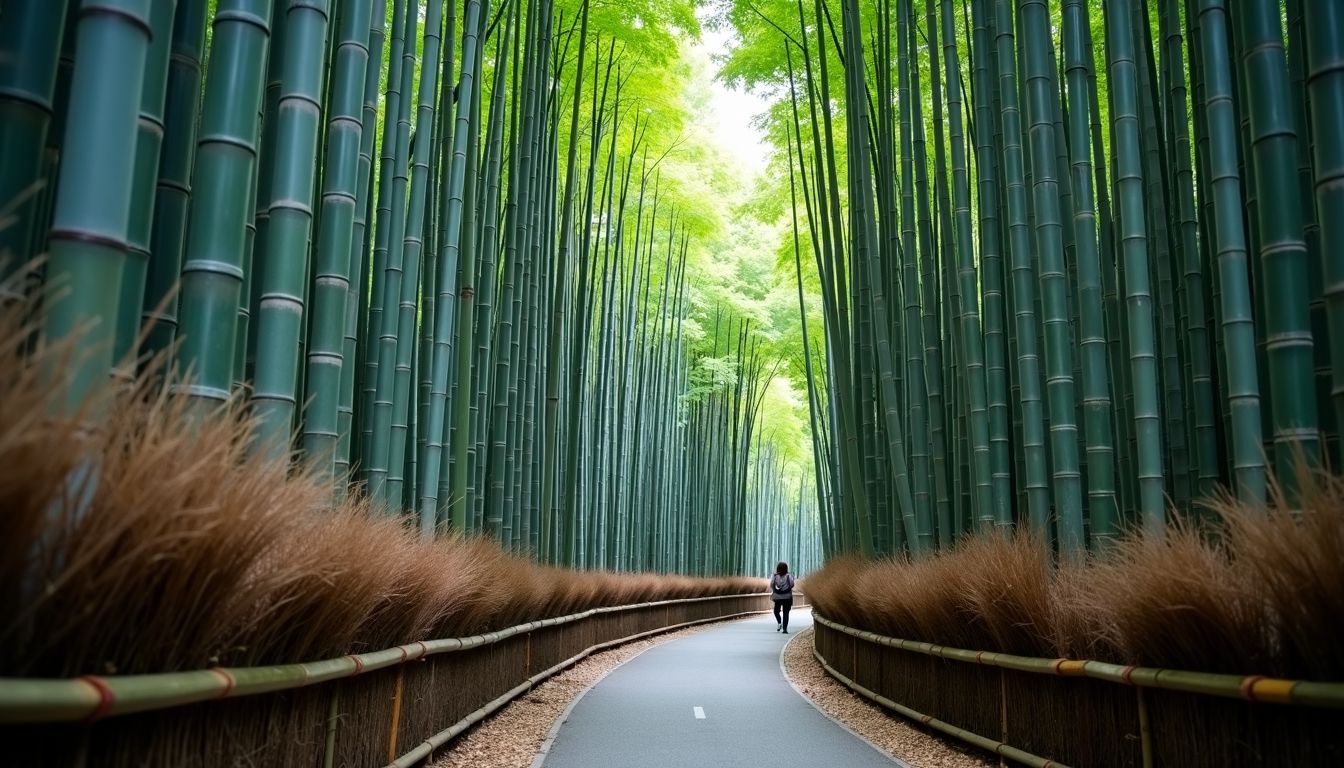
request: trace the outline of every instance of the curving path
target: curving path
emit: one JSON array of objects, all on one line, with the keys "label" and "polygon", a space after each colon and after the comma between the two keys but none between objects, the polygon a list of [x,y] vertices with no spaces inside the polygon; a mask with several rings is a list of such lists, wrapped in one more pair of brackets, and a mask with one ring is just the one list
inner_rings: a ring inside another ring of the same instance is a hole
[{"label": "curving path", "polygon": [[777,633],[772,615],[727,624],[652,648],[613,671],[585,693],[564,716],[532,768],[673,768],[680,766],[699,768],[817,768],[824,765],[851,768],[890,768],[901,765],[819,712],[789,684],[781,669],[780,656],[785,642],[812,624],[809,610],[794,611],[788,636]]}]

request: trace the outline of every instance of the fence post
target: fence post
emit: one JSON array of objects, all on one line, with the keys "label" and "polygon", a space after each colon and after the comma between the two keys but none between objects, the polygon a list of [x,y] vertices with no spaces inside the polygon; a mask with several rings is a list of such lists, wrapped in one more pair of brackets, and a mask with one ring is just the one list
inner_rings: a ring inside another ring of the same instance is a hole
[{"label": "fence post", "polygon": [[1145,688],[1136,686],[1136,690],[1139,722],[1142,763],[1143,768],[1152,768],[1153,764],[1151,733],[1149,715],[1146,704]]},{"label": "fence post", "polygon": [[340,685],[333,685],[328,717],[323,764],[323,768],[333,768],[335,755],[337,731],[339,719],[339,695]]},{"label": "fence post", "polygon": [[397,747],[404,677],[405,663],[397,666],[397,675],[393,700],[388,749],[388,763],[394,762],[398,758]]},{"label": "fence post", "polygon": [[[1001,734],[1000,741],[1003,743],[1009,743],[1008,723],[1008,714],[1006,700],[1006,676],[1004,668],[999,668],[1000,686],[1000,694]],[[999,766],[1006,766],[1006,760],[1000,755],[999,760]]]}]

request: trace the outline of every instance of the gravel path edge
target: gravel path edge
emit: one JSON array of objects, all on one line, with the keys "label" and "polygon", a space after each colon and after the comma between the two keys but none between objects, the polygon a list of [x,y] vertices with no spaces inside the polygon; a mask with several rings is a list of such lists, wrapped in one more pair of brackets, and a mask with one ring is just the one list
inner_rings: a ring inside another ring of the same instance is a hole
[{"label": "gravel path edge", "polygon": [[900,768],[913,768],[915,767],[880,747],[872,741],[829,713],[801,689],[789,675],[785,663],[785,654],[791,645],[803,636],[802,632],[792,638],[781,647],[778,659],[781,674],[795,692],[819,713],[854,737],[889,759]]},{"label": "gravel path edge", "polygon": [[[659,643],[645,648],[605,671],[577,694],[559,714],[548,731],[529,768],[541,768],[561,728],[573,710],[589,691],[614,671],[661,644]],[[590,648],[584,658],[589,658],[597,652],[616,649],[628,643],[694,628],[708,628],[714,624],[739,620],[755,615],[769,612],[762,610],[684,623],[663,628],[627,638],[599,650],[597,646]]]},{"label": "gravel path edge", "polygon": [[530,768],[541,768],[552,747],[560,729],[584,696],[609,675],[653,648],[659,645],[651,645],[603,672],[587,686],[576,695],[554,721],[531,764]]},{"label": "gravel path edge", "polygon": [[894,711],[864,696],[844,682],[845,678],[822,661],[816,652],[813,629],[809,627],[798,634],[801,642],[786,644],[782,656],[785,672],[790,682],[814,706],[902,766],[914,768],[1000,768],[1005,764],[991,752],[987,755],[984,748],[965,743],[940,732],[922,727],[918,719],[908,719],[901,710]]}]

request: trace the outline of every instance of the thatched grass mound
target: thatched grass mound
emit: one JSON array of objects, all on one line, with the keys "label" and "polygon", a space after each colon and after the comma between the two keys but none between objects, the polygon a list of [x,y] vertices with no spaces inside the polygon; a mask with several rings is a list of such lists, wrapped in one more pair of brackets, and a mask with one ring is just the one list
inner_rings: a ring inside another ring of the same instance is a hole
[{"label": "thatched grass mound", "polygon": [[960,648],[1049,658],[1066,657],[1154,667],[1328,681],[1344,681],[1344,479],[1316,473],[1303,478],[1297,512],[1286,512],[1282,497],[1269,510],[1250,508],[1224,496],[1211,505],[1210,520],[1176,523],[1161,538],[1131,532],[1110,551],[1079,563],[1055,565],[1039,540],[1028,535],[978,537],[963,542],[948,554],[914,561],[905,559],[866,563],[850,558],[837,559],[807,579],[804,588],[817,611],[838,622],[890,636]]}]

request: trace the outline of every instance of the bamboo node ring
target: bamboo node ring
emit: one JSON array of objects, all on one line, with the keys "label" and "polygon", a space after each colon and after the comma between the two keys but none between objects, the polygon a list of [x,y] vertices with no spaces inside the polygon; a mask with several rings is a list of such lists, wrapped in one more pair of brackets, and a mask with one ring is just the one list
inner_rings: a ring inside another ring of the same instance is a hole
[{"label": "bamboo node ring", "polygon": [[92,722],[100,719],[109,713],[115,701],[115,694],[107,683],[100,677],[93,675],[87,675],[79,678],[93,688],[99,696],[99,702],[85,718],[85,722]]},{"label": "bamboo node ring", "polygon": [[1243,698],[1252,701],[1257,701],[1255,689],[1257,683],[1265,678],[1260,675],[1252,675],[1244,679],[1240,686],[1240,692]]},{"label": "bamboo node ring", "polygon": [[236,681],[232,674],[223,668],[217,667],[207,670],[219,678],[224,681],[224,687],[217,698],[228,698],[232,693],[236,686]]}]

